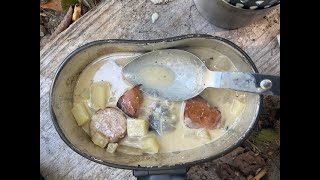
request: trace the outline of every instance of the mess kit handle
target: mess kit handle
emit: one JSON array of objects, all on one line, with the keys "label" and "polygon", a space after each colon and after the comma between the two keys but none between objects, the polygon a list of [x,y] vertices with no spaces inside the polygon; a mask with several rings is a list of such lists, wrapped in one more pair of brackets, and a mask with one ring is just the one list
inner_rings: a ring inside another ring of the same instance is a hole
[{"label": "mess kit handle", "polygon": [[178,169],[160,170],[149,170],[145,171],[137,170],[133,170],[133,175],[138,178],[136,179],[139,180],[185,180],[186,178],[187,168],[180,168]]}]

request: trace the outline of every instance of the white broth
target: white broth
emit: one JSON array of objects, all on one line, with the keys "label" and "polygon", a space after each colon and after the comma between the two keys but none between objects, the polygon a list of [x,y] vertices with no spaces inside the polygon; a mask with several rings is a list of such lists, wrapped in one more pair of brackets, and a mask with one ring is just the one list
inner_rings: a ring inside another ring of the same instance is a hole
[{"label": "white broth", "polygon": [[[216,140],[222,136],[232,126],[237,122],[238,118],[246,107],[246,98],[245,93],[238,92],[230,90],[207,88],[200,94],[210,105],[218,108],[221,113],[221,121],[217,128],[211,130],[207,130],[210,138],[206,138],[206,134],[200,135],[203,129],[191,129],[186,126],[183,120],[185,102],[174,102],[156,99],[142,92],[143,98],[139,113],[139,119],[149,120],[150,124],[158,127],[156,130],[151,128],[148,134],[155,134],[160,146],[160,153],[165,153],[170,152],[181,151],[198,147],[202,145]],[[107,84],[107,96],[105,100],[107,107],[116,107],[118,99],[128,90],[134,87],[123,79],[121,72],[122,67],[133,59],[133,57],[125,57],[117,58],[117,56],[109,56],[96,60],[86,67],[79,77],[74,92],[74,103],[83,102],[92,116],[97,110],[90,102],[90,88],[93,83],[101,82]],[[156,86],[165,86],[173,80],[172,73],[166,71],[166,70],[153,67],[140,72],[140,75],[146,77],[145,81]],[[229,58],[215,51],[213,59],[204,59],[206,66],[211,70],[226,70],[235,71],[237,70]],[[81,127],[90,135],[88,122]],[[150,74],[158,74],[157,78],[150,78]],[[122,139],[119,144],[124,143]],[[154,121],[156,119],[161,121]],[[154,124],[156,122],[160,124]]]}]

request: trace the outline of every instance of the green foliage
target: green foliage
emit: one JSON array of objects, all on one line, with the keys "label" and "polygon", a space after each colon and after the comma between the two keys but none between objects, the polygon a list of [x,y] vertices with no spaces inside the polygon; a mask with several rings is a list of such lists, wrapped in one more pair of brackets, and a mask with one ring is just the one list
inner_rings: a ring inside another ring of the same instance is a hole
[{"label": "green foliage", "polygon": [[69,9],[70,5],[80,2],[77,0],[61,0],[61,4],[63,11],[65,11]]}]

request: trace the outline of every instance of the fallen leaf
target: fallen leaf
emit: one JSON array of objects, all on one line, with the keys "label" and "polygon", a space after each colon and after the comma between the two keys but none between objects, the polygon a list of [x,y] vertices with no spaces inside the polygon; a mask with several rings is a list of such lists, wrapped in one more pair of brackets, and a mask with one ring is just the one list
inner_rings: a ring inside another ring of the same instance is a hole
[{"label": "fallen leaf", "polygon": [[46,9],[51,9],[56,11],[60,11],[61,12],[63,10],[61,4],[60,0],[50,0],[46,3],[40,3],[40,7]]}]

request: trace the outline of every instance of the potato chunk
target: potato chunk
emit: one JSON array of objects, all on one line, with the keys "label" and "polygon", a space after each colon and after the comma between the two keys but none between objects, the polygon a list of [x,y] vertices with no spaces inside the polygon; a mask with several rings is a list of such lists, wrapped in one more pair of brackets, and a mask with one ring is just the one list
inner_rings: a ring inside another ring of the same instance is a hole
[{"label": "potato chunk", "polygon": [[93,108],[98,109],[102,109],[106,107],[107,96],[109,96],[109,87],[107,83],[103,82],[96,82],[98,83],[94,83],[91,85],[90,94],[90,100],[93,107]]},{"label": "potato chunk", "polygon": [[119,145],[116,150],[118,152],[125,153],[123,154],[137,155],[141,155],[143,154],[143,150],[138,148],[131,147],[123,145]]},{"label": "potato chunk", "polygon": [[211,140],[211,137],[207,129],[203,128],[205,129],[200,129],[196,130],[195,134],[197,137],[209,140]]},{"label": "potato chunk", "polygon": [[106,145],[107,145],[109,141],[108,138],[99,133],[97,133],[93,135],[92,138],[93,143],[98,146],[102,148],[106,147]]},{"label": "potato chunk", "polygon": [[90,120],[90,116],[86,108],[86,107],[83,102],[79,102],[79,103],[74,104],[73,108],[71,110],[72,113],[75,118],[76,121],[79,126],[81,126]]},{"label": "potato chunk", "polygon": [[154,136],[149,136],[151,137],[148,137],[142,140],[142,148],[144,152],[150,154],[154,154],[159,152],[160,146],[157,140]]},{"label": "potato chunk", "polygon": [[110,153],[114,153],[116,150],[118,146],[118,143],[109,143],[107,147],[107,151]]},{"label": "potato chunk", "polygon": [[90,122],[88,122],[86,123],[81,126],[84,131],[90,136]]},{"label": "potato chunk", "polygon": [[91,119],[91,117],[92,117],[94,113],[92,109],[91,109],[86,101],[85,100],[84,104],[88,113]]},{"label": "potato chunk", "polygon": [[135,136],[144,136],[148,134],[149,122],[146,120],[140,119],[136,119],[128,118],[127,121],[127,132],[128,136],[132,137]]},{"label": "potato chunk", "polygon": [[242,113],[245,108],[246,105],[238,100],[234,99],[231,107],[231,113],[236,115],[238,116]]}]

